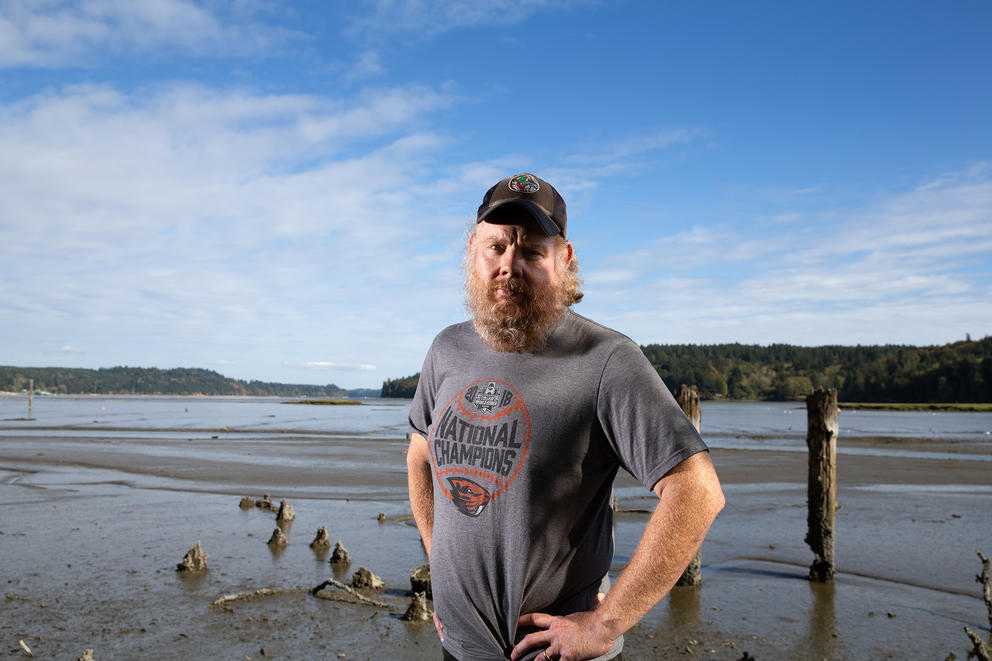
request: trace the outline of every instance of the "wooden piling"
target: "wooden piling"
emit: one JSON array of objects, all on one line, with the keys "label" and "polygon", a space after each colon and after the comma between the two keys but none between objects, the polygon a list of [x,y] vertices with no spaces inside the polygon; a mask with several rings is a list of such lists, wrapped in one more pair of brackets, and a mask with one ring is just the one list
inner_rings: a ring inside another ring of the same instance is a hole
[{"label": "wooden piling", "polygon": [[810,580],[829,583],[835,576],[834,557],[834,533],[836,506],[836,444],[839,427],[839,410],[836,388],[828,390],[818,389],[806,397],[807,411],[807,443],[809,451],[808,476],[808,530],[805,540],[814,553],[814,561],[810,568]]},{"label": "wooden piling", "polygon": [[[676,392],[676,400],[698,432],[701,424],[701,413],[698,390],[696,386],[689,386],[682,384]],[[698,550],[677,582],[676,586],[697,586],[701,584],[701,554]]]},{"label": "wooden piling", "polygon": [[34,390],[33,379],[29,379],[29,408],[28,417],[31,418],[33,417],[33,396]]}]

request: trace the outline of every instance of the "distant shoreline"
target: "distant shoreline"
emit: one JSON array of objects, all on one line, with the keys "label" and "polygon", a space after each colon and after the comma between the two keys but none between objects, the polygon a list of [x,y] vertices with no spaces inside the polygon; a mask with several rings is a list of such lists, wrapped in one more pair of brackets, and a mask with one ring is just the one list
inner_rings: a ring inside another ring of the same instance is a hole
[{"label": "distant shoreline", "polygon": [[908,411],[942,411],[965,412],[992,412],[992,403],[858,403],[840,402],[839,406],[841,410],[885,410]]}]

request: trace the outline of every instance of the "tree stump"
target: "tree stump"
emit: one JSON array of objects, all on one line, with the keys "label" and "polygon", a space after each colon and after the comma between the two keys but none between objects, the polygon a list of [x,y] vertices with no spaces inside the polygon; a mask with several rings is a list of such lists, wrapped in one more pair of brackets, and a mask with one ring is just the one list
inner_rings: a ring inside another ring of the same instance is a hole
[{"label": "tree stump", "polygon": [[[683,411],[692,423],[698,432],[701,424],[701,413],[698,389],[696,386],[689,386],[682,384],[676,393],[676,400]],[[697,586],[701,584],[701,554],[698,550],[676,583],[677,586]]]},{"label": "tree stump", "polygon": [[807,443],[809,451],[808,468],[808,530],[805,540],[812,550],[815,557],[810,569],[810,579],[819,582],[831,582],[835,576],[834,557],[834,535],[836,504],[836,445],[839,428],[839,409],[836,389],[825,390],[819,389],[806,397],[807,411]]}]

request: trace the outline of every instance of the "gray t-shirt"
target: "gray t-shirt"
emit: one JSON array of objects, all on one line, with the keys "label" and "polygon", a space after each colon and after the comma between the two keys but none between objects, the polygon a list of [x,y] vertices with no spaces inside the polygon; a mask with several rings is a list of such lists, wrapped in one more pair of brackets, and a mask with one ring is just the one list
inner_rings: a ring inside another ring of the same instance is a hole
[{"label": "gray t-shirt", "polygon": [[611,492],[618,466],[626,469],[649,489],[675,465],[706,447],[638,346],[623,335],[567,310],[544,350],[533,353],[497,353],[481,343],[470,321],[449,327],[436,336],[425,360],[409,416],[410,430],[427,438],[434,484],[434,519],[431,560],[432,587],[436,612],[444,626],[444,648],[461,660],[505,660],[513,646],[526,632],[516,629],[519,615],[533,611],[560,615],[589,609],[610,568],[613,556]]}]

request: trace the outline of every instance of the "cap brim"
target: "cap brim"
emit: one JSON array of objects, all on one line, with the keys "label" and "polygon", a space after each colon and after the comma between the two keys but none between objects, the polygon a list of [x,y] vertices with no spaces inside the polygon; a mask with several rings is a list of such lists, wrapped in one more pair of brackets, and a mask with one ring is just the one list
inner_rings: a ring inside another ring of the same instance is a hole
[{"label": "cap brim", "polygon": [[515,219],[513,215],[509,213],[509,207],[519,207],[527,210],[546,234],[550,236],[561,235],[561,230],[539,206],[529,200],[519,199],[512,199],[499,202],[488,209],[478,217],[477,222],[485,221],[497,224],[512,223]]}]

